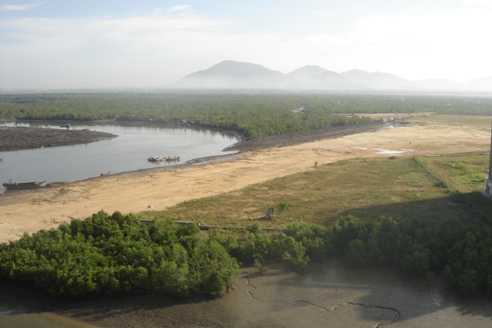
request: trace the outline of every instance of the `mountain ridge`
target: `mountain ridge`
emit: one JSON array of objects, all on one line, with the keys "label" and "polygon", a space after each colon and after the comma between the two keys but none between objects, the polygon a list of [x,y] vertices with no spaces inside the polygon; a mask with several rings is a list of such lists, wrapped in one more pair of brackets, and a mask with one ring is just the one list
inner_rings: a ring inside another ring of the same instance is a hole
[{"label": "mountain ridge", "polygon": [[309,91],[409,91],[469,91],[492,92],[492,77],[486,78],[475,78],[462,83],[444,79],[428,79],[411,81],[390,73],[380,72],[369,72],[359,69],[355,69],[339,73],[314,65],[307,65],[294,70],[288,73],[283,73],[257,64],[230,60],[225,60],[205,69],[190,73],[175,83],[171,87],[179,89],[241,89]]}]

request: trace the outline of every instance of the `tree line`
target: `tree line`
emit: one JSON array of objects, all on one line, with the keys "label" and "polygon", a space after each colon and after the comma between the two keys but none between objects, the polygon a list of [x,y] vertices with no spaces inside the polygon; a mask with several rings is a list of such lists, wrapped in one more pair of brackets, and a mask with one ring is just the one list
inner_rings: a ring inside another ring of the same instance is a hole
[{"label": "tree line", "polygon": [[267,263],[280,262],[300,271],[311,261],[321,261],[331,256],[340,256],[357,266],[390,265],[412,274],[424,277],[440,277],[461,293],[492,292],[492,228],[488,225],[465,223],[455,220],[443,224],[436,221],[402,220],[383,217],[376,219],[361,219],[350,216],[342,217],[330,228],[300,222],[290,225],[284,233],[265,233],[257,223],[233,234],[217,231],[201,234],[197,225],[180,226],[169,220],[155,220],[148,226],[143,224],[138,217],[117,212],[111,215],[99,212],[84,220],[76,220],[47,231],[43,230],[10,243],[0,244],[0,281],[17,280],[43,289],[51,294],[73,297],[102,293],[108,294],[129,292],[136,289],[157,290],[179,297],[186,297],[194,294],[221,295],[227,292],[240,264],[253,265],[262,271]]},{"label": "tree line", "polygon": [[85,93],[69,94],[0,94],[0,119],[86,121],[95,120],[148,121],[181,125],[186,124],[237,130],[249,138],[321,129],[342,125],[363,124],[371,120],[358,115],[365,113],[407,113],[428,112],[448,114],[492,115],[492,97],[394,95],[306,94],[216,94],[200,93],[194,94],[150,93],[143,94],[135,93],[99,93],[89,94]]}]

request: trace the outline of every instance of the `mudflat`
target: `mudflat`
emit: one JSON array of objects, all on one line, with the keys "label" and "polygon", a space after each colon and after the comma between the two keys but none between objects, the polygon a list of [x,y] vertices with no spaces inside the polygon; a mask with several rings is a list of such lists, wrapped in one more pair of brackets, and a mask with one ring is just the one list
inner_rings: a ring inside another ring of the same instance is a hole
[{"label": "mudflat", "polygon": [[297,273],[280,266],[273,266],[263,273],[259,273],[253,268],[242,269],[240,275],[234,279],[235,289],[225,296],[217,299],[196,298],[183,301],[157,293],[142,292],[119,296],[101,296],[69,302],[48,297],[17,286],[0,286],[0,301],[8,302],[12,306],[27,306],[40,313],[53,313],[88,323],[92,326],[107,327],[175,327],[179,328],[200,327],[206,328],[213,327],[261,328],[266,327],[380,327],[384,326],[412,328],[421,327],[452,328],[464,327],[487,328],[492,324],[492,303],[486,298],[474,298],[466,299],[449,292],[444,286],[438,283],[428,283],[414,277],[403,276],[386,268],[356,268],[348,266],[342,261],[333,259],[327,262],[310,264],[305,273]]},{"label": "mudflat", "polygon": [[45,128],[23,127],[0,127],[0,152],[25,149],[30,149],[46,147],[51,147],[71,145],[88,143],[116,137],[116,135],[103,132],[87,130],[77,130],[59,129]]}]

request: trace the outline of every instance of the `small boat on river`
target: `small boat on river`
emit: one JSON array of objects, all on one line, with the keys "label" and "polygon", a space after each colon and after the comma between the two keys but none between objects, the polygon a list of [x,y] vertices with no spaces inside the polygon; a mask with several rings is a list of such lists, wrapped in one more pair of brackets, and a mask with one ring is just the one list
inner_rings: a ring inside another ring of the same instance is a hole
[{"label": "small boat on river", "polygon": [[5,187],[7,191],[8,190],[19,190],[36,189],[44,187],[46,185],[46,181],[38,182],[22,182],[24,183],[12,182],[11,181],[7,183],[3,183],[3,187]]},{"label": "small boat on river", "polygon": [[180,160],[180,156],[179,156],[173,155],[175,156],[161,157],[156,157],[152,156],[148,158],[148,162],[154,163],[158,163],[157,164],[164,161],[168,163],[171,162],[179,162]]}]

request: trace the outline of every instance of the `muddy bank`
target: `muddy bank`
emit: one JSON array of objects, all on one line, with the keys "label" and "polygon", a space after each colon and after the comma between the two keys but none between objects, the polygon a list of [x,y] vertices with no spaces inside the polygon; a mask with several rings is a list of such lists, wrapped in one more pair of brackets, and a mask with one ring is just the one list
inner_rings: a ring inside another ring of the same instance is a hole
[{"label": "muddy bank", "polygon": [[338,138],[349,135],[375,131],[385,126],[385,124],[378,122],[374,122],[369,124],[349,126],[335,126],[328,129],[314,130],[289,134],[283,134],[279,135],[267,136],[249,140],[243,140],[232,146],[225,150],[253,151],[270,148],[282,147],[296,145],[321,140]]},{"label": "muddy bank", "polygon": [[159,293],[136,293],[129,295],[94,297],[88,299],[68,302],[47,297],[22,287],[0,286],[0,302],[4,300],[34,307],[39,311],[47,311],[79,320],[101,327],[237,327],[242,328],[267,327],[378,327],[390,324],[394,327],[489,327],[492,322],[492,303],[484,298],[464,299],[450,292],[440,283],[430,283],[410,277],[403,276],[388,269],[368,268],[353,268],[338,260],[331,260],[324,263],[310,264],[306,273],[299,274],[282,267],[271,267],[262,275],[253,268],[243,268],[239,276],[234,279],[235,289],[224,297],[216,299],[195,298],[184,301],[171,298]]},{"label": "muddy bank", "polygon": [[0,127],[0,152],[47,147],[65,146],[70,145],[83,144],[117,137],[116,135],[108,133],[88,130],[78,130],[56,129],[46,128],[24,127]]}]

